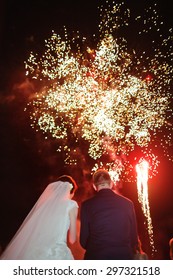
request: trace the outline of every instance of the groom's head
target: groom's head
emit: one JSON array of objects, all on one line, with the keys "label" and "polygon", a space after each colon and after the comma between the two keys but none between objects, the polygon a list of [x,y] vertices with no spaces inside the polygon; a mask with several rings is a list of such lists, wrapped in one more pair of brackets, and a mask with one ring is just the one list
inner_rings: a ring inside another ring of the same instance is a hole
[{"label": "groom's head", "polygon": [[98,191],[102,189],[109,188],[109,189],[112,188],[112,181],[110,176],[108,172],[109,171],[107,171],[103,169],[100,169],[96,171],[93,175],[93,183],[94,189]]}]

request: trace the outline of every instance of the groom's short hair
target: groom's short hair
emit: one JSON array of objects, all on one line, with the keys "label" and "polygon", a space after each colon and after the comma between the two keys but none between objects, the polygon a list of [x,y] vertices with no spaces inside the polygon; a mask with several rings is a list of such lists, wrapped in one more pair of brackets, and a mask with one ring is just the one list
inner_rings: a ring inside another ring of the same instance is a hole
[{"label": "groom's short hair", "polygon": [[97,187],[101,185],[106,184],[110,185],[111,183],[111,178],[108,172],[109,171],[107,171],[103,169],[98,169],[93,175],[93,184]]}]

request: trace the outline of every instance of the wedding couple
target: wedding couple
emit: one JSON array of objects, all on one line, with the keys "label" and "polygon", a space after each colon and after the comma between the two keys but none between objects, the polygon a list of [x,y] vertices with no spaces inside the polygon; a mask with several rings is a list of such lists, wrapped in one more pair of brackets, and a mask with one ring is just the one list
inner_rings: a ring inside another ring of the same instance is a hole
[{"label": "wedding couple", "polygon": [[[76,240],[76,226],[78,211],[78,203],[72,199],[77,187],[76,183],[71,176],[63,175],[55,182],[48,185],[32,209],[11,241],[0,257],[1,260],[70,260],[74,259],[71,251],[67,245],[67,239],[72,245]],[[108,260],[114,260],[133,259],[134,249],[138,241],[136,218],[133,203],[128,199],[115,193],[112,189],[113,183],[108,172],[102,169],[100,169],[93,174],[93,186],[97,192],[95,196],[83,202],[81,206],[80,219],[80,244],[85,250],[84,259],[97,260],[103,259]]]}]

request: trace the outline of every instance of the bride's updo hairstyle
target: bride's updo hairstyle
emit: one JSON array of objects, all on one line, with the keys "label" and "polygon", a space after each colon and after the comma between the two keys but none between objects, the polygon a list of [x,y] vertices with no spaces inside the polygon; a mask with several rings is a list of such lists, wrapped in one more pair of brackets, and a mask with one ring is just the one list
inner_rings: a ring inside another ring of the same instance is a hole
[{"label": "bride's updo hairstyle", "polygon": [[68,182],[73,185],[73,187],[70,191],[70,194],[76,193],[74,192],[76,191],[78,187],[75,181],[71,176],[67,175],[63,175],[59,177],[58,177],[57,181],[66,182]]}]

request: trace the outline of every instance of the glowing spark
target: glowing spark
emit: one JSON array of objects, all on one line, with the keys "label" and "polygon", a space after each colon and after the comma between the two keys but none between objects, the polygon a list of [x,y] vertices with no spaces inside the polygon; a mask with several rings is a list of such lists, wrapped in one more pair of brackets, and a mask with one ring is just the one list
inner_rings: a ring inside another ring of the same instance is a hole
[{"label": "glowing spark", "polygon": [[150,245],[152,246],[153,250],[154,251],[155,251],[153,237],[153,230],[152,221],[150,213],[150,209],[148,195],[148,177],[149,163],[145,160],[143,159],[142,158],[136,166],[137,178],[137,185],[138,195],[138,199],[142,207],[143,213],[147,220],[147,224],[148,232],[150,240]]},{"label": "glowing spark", "polygon": [[149,205],[148,200],[148,171],[149,165],[147,161],[143,160],[138,164],[136,165],[137,177],[137,181],[138,197],[139,201],[142,205],[142,209],[144,213],[145,217],[146,216]]}]

